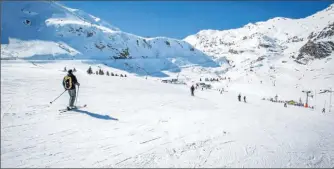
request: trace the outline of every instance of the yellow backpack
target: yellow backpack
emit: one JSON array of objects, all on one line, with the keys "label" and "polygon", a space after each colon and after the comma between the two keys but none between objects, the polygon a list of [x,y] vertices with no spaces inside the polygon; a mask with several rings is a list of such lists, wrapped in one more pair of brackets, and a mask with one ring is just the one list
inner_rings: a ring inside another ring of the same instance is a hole
[{"label": "yellow backpack", "polygon": [[69,76],[65,76],[63,81],[64,83],[65,90],[66,88],[68,90],[72,88],[72,78]]}]

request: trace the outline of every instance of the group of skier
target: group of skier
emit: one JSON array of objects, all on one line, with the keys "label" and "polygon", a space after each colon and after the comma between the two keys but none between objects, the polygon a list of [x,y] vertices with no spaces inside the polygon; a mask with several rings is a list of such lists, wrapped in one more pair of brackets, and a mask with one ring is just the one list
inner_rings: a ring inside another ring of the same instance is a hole
[{"label": "group of skier", "polygon": [[[69,100],[69,105],[67,106],[67,110],[70,110],[76,108],[76,107],[74,104],[75,100],[77,99],[76,96],[77,93],[76,86],[80,87],[80,84],[77,79],[75,75],[73,74],[73,70],[69,69],[71,70],[68,70],[68,74],[63,78],[62,86],[63,84],[64,89],[68,91],[70,97]],[[190,88],[191,94],[191,96],[195,96],[194,95],[195,88],[193,84]],[[238,97],[238,101],[241,102],[241,94],[239,94]],[[244,96],[243,99],[246,104],[246,96]],[[285,107],[287,107],[287,103],[285,101],[284,106]],[[325,113],[325,108],[323,108],[322,113]],[[275,99],[277,102],[277,96],[276,94]]]},{"label": "group of skier", "polygon": [[[195,88],[193,84],[190,88],[191,94],[191,96],[195,96],[194,95]],[[238,97],[238,101],[241,102],[241,94],[239,94]],[[246,96],[244,96],[243,99],[246,104]]]},{"label": "group of skier", "polygon": [[[241,102],[241,94],[239,94],[238,97],[238,101]],[[244,96],[243,99],[246,104],[246,96]]]}]

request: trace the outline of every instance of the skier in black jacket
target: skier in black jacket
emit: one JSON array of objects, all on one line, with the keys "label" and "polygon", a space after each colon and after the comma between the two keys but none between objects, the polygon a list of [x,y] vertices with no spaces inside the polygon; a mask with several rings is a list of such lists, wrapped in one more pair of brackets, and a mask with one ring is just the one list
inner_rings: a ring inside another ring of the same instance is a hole
[{"label": "skier in black jacket", "polygon": [[194,92],[195,88],[192,84],[191,89],[191,95],[194,96]]},{"label": "skier in black jacket", "polygon": [[76,76],[74,75],[73,74],[71,69],[69,71],[68,69],[68,73],[67,76],[64,77],[63,82],[63,87],[67,90],[68,90],[70,98],[69,101],[69,106],[66,108],[69,110],[75,108],[74,103],[74,102],[76,98],[76,88],[75,84],[76,85],[80,86],[80,84],[77,80]]}]

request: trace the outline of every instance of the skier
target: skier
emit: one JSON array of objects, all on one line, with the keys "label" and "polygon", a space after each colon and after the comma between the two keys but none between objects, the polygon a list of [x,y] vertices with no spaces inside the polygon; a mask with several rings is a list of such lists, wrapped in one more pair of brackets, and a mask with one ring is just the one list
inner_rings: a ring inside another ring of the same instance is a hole
[{"label": "skier", "polygon": [[285,101],[284,106],[285,107],[287,107],[287,103]]},{"label": "skier", "polygon": [[195,88],[193,84],[191,87],[191,95],[194,96],[194,92]]},{"label": "skier", "polygon": [[68,70],[68,74],[64,77],[63,82],[63,87],[67,90],[68,90],[69,95],[70,97],[69,102],[69,106],[66,108],[69,110],[75,108],[74,103],[74,102],[76,98],[76,89],[75,85],[81,86],[80,85],[80,84],[77,80],[76,76],[74,75],[73,74],[72,70],[70,70],[72,69]]},{"label": "skier", "polygon": [[238,97],[239,103],[241,100],[241,94],[239,94]]},{"label": "skier", "polygon": [[322,111],[322,113],[325,113],[325,108],[323,108]]},{"label": "skier", "polygon": [[244,96],[244,101],[246,104],[246,96]]}]

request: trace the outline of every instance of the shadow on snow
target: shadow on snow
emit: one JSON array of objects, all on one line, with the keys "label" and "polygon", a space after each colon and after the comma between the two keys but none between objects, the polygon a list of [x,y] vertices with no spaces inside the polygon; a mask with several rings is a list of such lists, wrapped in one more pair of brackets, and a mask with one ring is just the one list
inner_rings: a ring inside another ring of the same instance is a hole
[{"label": "shadow on snow", "polygon": [[[181,72],[181,69],[189,67],[198,66],[205,68],[215,68],[221,66],[210,58],[203,56],[198,56],[193,58],[192,57],[184,58],[180,57],[176,58],[163,58],[133,59],[117,59],[119,60],[104,59],[94,60],[93,58],[85,60],[81,60],[81,62],[86,64],[93,65],[97,65],[102,64],[108,67],[120,70],[126,71],[126,72],[135,74],[138,76],[144,76],[159,77],[161,78],[170,76],[163,71],[177,73]],[[55,61],[59,60],[73,60],[71,59],[66,58],[66,56],[58,56],[54,58],[49,58],[49,60],[41,60],[46,58],[48,56],[40,56],[35,56],[23,59],[28,61],[33,62],[40,64],[57,62]],[[57,58],[57,60],[54,59]],[[73,59],[74,60],[78,59]]]},{"label": "shadow on snow", "polygon": [[111,117],[107,115],[102,115],[86,111],[82,110],[72,110],[79,113],[81,113],[86,114],[90,116],[98,119],[107,120],[113,120],[118,121],[118,119],[116,118]]}]

